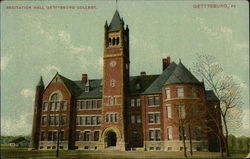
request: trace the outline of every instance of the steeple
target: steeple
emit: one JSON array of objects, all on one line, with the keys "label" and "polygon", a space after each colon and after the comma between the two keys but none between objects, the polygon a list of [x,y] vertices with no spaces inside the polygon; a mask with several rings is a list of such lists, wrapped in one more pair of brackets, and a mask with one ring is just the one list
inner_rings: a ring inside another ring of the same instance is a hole
[{"label": "steeple", "polygon": [[111,22],[109,26],[109,32],[120,31],[122,28],[123,30],[124,22],[123,20],[120,16],[118,10],[116,10]]},{"label": "steeple", "polygon": [[42,76],[41,75],[39,83],[38,82],[37,86],[44,86],[44,84]]}]

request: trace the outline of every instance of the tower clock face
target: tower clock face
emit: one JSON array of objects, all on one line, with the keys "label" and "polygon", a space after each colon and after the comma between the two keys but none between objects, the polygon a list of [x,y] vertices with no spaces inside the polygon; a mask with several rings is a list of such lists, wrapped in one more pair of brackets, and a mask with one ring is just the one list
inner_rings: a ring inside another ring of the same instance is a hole
[{"label": "tower clock face", "polygon": [[110,64],[111,67],[115,67],[116,65],[116,61],[111,61]]}]

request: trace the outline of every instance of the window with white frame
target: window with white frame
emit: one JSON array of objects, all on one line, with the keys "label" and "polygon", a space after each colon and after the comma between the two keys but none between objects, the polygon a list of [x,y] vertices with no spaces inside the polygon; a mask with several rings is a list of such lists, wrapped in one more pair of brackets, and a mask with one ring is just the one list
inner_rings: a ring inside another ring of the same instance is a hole
[{"label": "window with white frame", "polygon": [[94,141],[98,141],[99,139],[99,135],[100,131],[96,130],[94,132]]},{"label": "window with white frame", "polygon": [[96,109],[97,107],[97,102],[98,101],[94,100],[92,102],[92,109]]},{"label": "window with white frame", "polygon": [[136,101],[136,106],[139,107],[140,107],[141,103],[141,99],[139,98],[137,98]]},{"label": "window with white frame", "polygon": [[61,119],[61,124],[63,127],[66,123],[66,115],[64,114],[62,114]]},{"label": "window with white frame", "polygon": [[75,141],[80,141],[80,131],[78,129],[75,133]]},{"label": "window with white frame", "polygon": [[100,125],[101,123],[101,116],[97,116],[97,125]]},{"label": "window with white frame", "polygon": [[110,80],[110,85],[111,87],[115,87],[116,83],[117,82],[113,79]]},{"label": "window with white frame", "polygon": [[168,126],[170,127],[167,127],[167,138],[168,140],[172,140],[173,136],[172,138],[172,127]]},{"label": "window with white frame", "polygon": [[154,99],[154,105],[159,105],[160,104],[159,100],[159,96],[155,96]]},{"label": "window with white frame", "polygon": [[96,116],[91,116],[91,125],[97,125],[96,120]]},{"label": "window with white frame", "polygon": [[131,115],[131,123],[135,123],[135,116],[133,115]]},{"label": "window with white frame", "polygon": [[117,105],[118,103],[117,97],[115,95],[114,97],[114,105]]},{"label": "window with white frame", "polygon": [[149,130],[149,135],[150,141],[154,141],[155,139],[155,137],[154,130]]},{"label": "window with white frame", "polygon": [[42,111],[43,109],[43,111],[47,111],[48,106],[48,102],[44,102],[43,105]]},{"label": "window with white frame", "polygon": [[149,112],[148,115],[148,120],[150,124],[157,124],[161,123],[160,120],[160,112]]},{"label": "window with white frame", "polygon": [[160,101],[159,96],[148,96],[148,106],[159,106],[160,103],[159,99]]},{"label": "window with white frame", "polygon": [[149,106],[154,105],[153,96],[149,96],[148,99],[148,104]]},{"label": "window with white frame", "polygon": [[67,102],[66,101],[62,101],[62,110],[67,110]]},{"label": "window with white frame", "polygon": [[137,123],[141,123],[141,115],[137,115]]},{"label": "window with white frame", "polygon": [[182,87],[178,87],[176,88],[177,90],[177,97],[184,97],[184,88]]},{"label": "window with white frame", "polygon": [[102,106],[102,100],[97,100],[97,107],[99,110]]},{"label": "window with white frame", "polygon": [[150,128],[149,131],[149,140],[152,141],[160,141],[161,139],[161,132],[160,128]]},{"label": "window with white frame", "polygon": [[110,114],[110,122],[113,122],[113,114]]},{"label": "window with white frame", "polygon": [[44,115],[42,117],[42,126],[46,126],[47,122],[47,117],[48,116]]},{"label": "window with white frame", "polygon": [[108,97],[108,105],[113,105],[113,97],[109,96],[111,97]]},{"label": "window with white frame", "polygon": [[167,118],[170,119],[172,118],[172,113],[171,104],[167,104]]},{"label": "window with white frame", "polygon": [[83,116],[78,117],[80,118],[80,125],[85,125],[85,117]]},{"label": "window with white frame", "polygon": [[118,114],[116,112],[114,115],[114,122],[118,122]]},{"label": "window with white frame", "polygon": [[109,114],[106,114],[106,122],[109,122]]},{"label": "window with white frame", "polygon": [[131,106],[134,107],[135,105],[135,99],[131,99]]},{"label": "window with white frame", "polygon": [[43,130],[41,133],[41,141],[45,141],[45,132]]},{"label": "window with white frame", "polygon": [[195,136],[195,140],[199,140],[197,141],[201,140],[201,128],[200,127],[196,127],[194,131]]},{"label": "window with white frame", "polygon": [[84,141],[90,141],[90,131],[84,131]]},{"label": "window with white frame", "polygon": [[166,90],[165,94],[166,92],[166,99],[170,99],[171,97],[170,88],[166,88],[165,92]]},{"label": "window with white frame", "polygon": [[86,116],[86,125],[91,125],[91,116]]},{"label": "window with white frame", "polygon": [[106,114],[106,122],[118,122],[118,113],[110,112]]},{"label": "window with white frame", "polygon": [[160,129],[156,129],[155,131],[156,141],[160,141],[161,139],[161,134]]},{"label": "window with white frame", "polygon": [[60,139],[59,137],[60,141],[64,141],[64,131],[60,131]]},{"label": "window with white frame", "polygon": [[184,119],[186,115],[185,110],[185,105],[183,104],[179,104],[178,107],[179,118]]}]

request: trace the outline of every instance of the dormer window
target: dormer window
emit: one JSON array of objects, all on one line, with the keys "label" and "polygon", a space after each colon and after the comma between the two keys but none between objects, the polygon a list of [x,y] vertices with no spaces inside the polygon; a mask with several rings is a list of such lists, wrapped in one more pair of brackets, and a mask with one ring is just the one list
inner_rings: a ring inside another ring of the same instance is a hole
[{"label": "dormer window", "polygon": [[89,86],[85,86],[85,92],[89,92]]},{"label": "dormer window", "polygon": [[140,90],[141,88],[140,83],[137,83],[136,86],[136,90]]}]

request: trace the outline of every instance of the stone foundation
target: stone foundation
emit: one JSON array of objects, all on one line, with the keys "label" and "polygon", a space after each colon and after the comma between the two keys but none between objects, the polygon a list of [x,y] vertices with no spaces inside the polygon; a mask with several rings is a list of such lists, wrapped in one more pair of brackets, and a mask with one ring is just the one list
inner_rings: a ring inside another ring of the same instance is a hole
[{"label": "stone foundation", "polygon": [[[38,149],[41,150],[56,150],[57,148],[57,141],[41,141],[40,140]],[[68,141],[60,141],[59,144],[59,149],[68,150]]]}]

